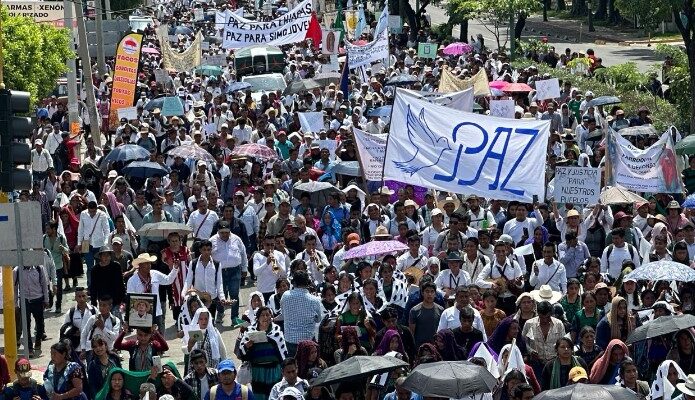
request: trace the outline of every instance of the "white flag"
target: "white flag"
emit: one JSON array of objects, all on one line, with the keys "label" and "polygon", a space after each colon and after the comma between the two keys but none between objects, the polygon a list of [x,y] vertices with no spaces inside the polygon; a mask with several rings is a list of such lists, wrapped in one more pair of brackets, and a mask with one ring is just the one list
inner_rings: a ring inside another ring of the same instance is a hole
[{"label": "white flag", "polygon": [[308,132],[317,133],[324,129],[325,129],[323,118],[323,112],[300,112],[298,114],[300,122],[301,127],[303,132]]}]

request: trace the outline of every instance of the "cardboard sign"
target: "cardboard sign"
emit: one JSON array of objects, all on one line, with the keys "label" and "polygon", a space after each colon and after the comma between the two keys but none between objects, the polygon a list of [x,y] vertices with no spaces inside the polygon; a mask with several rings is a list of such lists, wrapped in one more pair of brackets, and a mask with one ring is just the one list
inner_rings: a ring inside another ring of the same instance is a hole
[{"label": "cardboard sign", "polygon": [[574,167],[556,167],[556,174],[554,180],[554,198],[556,203],[570,203],[576,205],[583,205],[596,204],[600,196],[601,174],[599,168]]},{"label": "cardboard sign", "polygon": [[132,106],[134,107],[129,107],[121,108],[117,110],[119,120],[123,118],[125,118],[130,121],[130,120],[134,120],[138,118],[137,113],[137,107]]},{"label": "cardboard sign", "polygon": [[551,78],[553,79],[541,80],[535,82],[536,90],[536,100],[542,100],[560,98],[560,89],[559,82],[557,78]]},{"label": "cardboard sign", "polygon": [[493,116],[505,118],[515,118],[515,107],[514,100],[508,99],[502,100],[490,100],[490,115]]},{"label": "cardboard sign", "polygon": [[421,58],[429,58],[433,59],[436,58],[437,48],[437,44],[433,43],[419,43],[418,46],[418,57]]}]

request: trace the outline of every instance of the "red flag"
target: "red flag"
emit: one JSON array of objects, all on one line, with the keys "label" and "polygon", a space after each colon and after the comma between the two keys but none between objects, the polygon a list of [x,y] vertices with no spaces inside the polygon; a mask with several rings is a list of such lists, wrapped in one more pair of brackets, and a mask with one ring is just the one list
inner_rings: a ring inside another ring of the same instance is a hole
[{"label": "red flag", "polygon": [[315,12],[312,12],[311,20],[310,21],[308,31],[307,29],[306,39],[312,39],[313,44],[314,48],[319,48],[322,38],[322,31]]}]

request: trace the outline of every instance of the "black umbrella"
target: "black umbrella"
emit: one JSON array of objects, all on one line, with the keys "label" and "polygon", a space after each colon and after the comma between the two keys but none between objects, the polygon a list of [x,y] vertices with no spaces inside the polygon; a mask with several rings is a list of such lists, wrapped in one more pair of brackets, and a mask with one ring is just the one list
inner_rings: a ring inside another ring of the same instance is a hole
[{"label": "black umbrella", "polygon": [[628,337],[625,344],[630,344],[652,338],[677,332],[684,329],[692,328],[695,324],[695,316],[688,314],[682,314],[684,315],[670,316],[662,316],[643,325],[635,329]]},{"label": "black umbrella", "polygon": [[617,104],[621,103],[621,99],[619,97],[613,96],[601,96],[591,100],[589,103],[590,106],[599,106]]},{"label": "black umbrella", "polygon": [[399,368],[409,366],[406,362],[397,358],[389,356],[353,356],[342,362],[333,366],[324,369],[318,377],[313,382],[313,386],[324,386],[335,383],[353,380],[392,371]]},{"label": "black umbrella", "polygon": [[420,364],[412,371],[403,383],[402,387],[425,397],[461,398],[472,395],[492,392],[498,382],[491,373],[484,367],[465,361],[442,361],[430,363]]},{"label": "black umbrella", "polygon": [[636,393],[626,388],[619,386],[609,385],[585,384],[579,383],[555,389],[544,391],[535,396],[533,400],[585,400],[589,399],[594,400],[637,400],[638,397]]},{"label": "black umbrella", "polygon": [[397,86],[413,84],[420,81],[417,77],[407,74],[402,74],[391,78],[387,81],[385,85],[392,85]]},{"label": "black umbrella", "polygon": [[287,95],[299,93],[303,91],[308,91],[312,90],[316,88],[321,88],[323,87],[320,83],[315,81],[312,79],[302,79],[304,80],[292,82],[289,86],[287,86],[283,92],[283,95]]},{"label": "black umbrella", "polygon": [[155,176],[163,177],[169,173],[168,169],[158,163],[149,161],[135,161],[128,164],[122,171],[124,175],[131,177],[144,178],[142,179],[149,178]]}]

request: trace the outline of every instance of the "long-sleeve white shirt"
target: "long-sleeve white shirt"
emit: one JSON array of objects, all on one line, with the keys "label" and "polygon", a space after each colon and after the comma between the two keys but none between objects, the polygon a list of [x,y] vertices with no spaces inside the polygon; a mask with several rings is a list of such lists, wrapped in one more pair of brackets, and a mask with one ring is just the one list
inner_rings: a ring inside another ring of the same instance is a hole
[{"label": "long-sleeve white shirt", "polygon": [[[167,275],[155,270],[150,270],[151,284],[151,290],[149,293],[156,295],[156,316],[162,315],[162,311],[159,296],[159,285],[169,285],[173,283],[178,274],[178,268],[173,268],[168,275]],[[126,285],[128,293],[145,293],[145,287],[138,273],[136,273],[130,277]]]},{"label": "long-sleeve white shirt", "polygon": [[84,240],[89,240],[90,244],[93,248],[99,248],[105,245],[107,242],[110,231],[109,222],[108,223],[109,218],[107,214],[101,210],[97,210],[93,218],[89,213],[89,210],[83,210],[80,214],[77,238],[78,245]]},{"label": "long-sleeve white shirt", "polygon": [[[455,305],[444,310],[441,314],[437,331],[444,329],[454,329],[460,327],[460,318],[459,320],[460,311]],[[473,327],[481,331],[483,336],[483,341],[487,341],[487,338],[482,318],[479,311],[469,305],[468,307],[473,310],[474,316]]]},{"label": "long-sleeve white shirt", "polygon": [[253,271],[257,278],[257,289],[263,293],[270,293],[275,291],[275,284],[278,279],[283,277],[287,277],[287,272],[284,268],[285,264],[285,255],[274,249],[273,255],[279,268],[278,272],[273,272],[272,265],[267,263],[267,257],[261,252],[256,252],[253,257]]},{"label": "long-sleeve white shirt", "polygon": [[37,172],[45,172],[48,168],[53,166],[53,161],[51,155],[47,149],[43,148],[41,152],[38,152],[36,148],[31,151],[31,165],[32,171]]},{"label": "long-sleeve white shirt", "polygon": [[565,268],[563,264],[557,260],[553,260],[553,262],[548,266],[543,259],[535,261],[534,266],[538,267],[538,276],[535,272],[535,267],[532,270],[529,278],[529,282],[537,291],[543,285],[549,285],[553,291],[560,292],[566,295],[567,285],[567,277]]},{"label": "long-sleeve white shirt", "polygon": [[294,260],[302,260],[306,263],[308,271],[315,282],[319,283],[324,280],[323,272],[324,268],[330,265],[327,257],[323,251],[315,250],[316,257],[320,265],[317,264],[311,254],[305,250],[297,254]]},{"label": "long-sleeve white shirt", "polygon": [[214,260],[220,263],[220,269],[240,267],[242,272],[248,272],[248,262],[246,249],[241,238],[231,232],[228,241],[222,240],[219,234],[214,235],[209,239],[212,243],[212,256]]},{"label": "long-sleeve white shirt", "polygon": [[201,214],[199,210],[194,210],[191,214],[187,223],[187,226],[192,229],[193,233],[192,234],[195,239],[208,239],[211,237],[214,224],[220,219],[215,211],[209,210],[205,213]]},{"label": "long-sleeve white shirt", "polygon": [[[100,335],[106,342],[108,350],[113,350],[113,346],[116,339],[120,332],[121,323],[119,319],[110,314],[105,318],[98,314],[89,317],[82,327],[81,331],[80,350],[88,351],[92,349],[91,344],[91,339],[96,335]],[[104,326],[102,330],[94,326],[98,317],[104,319]]]},{"label": "long-sleeve white shirt", "polygon": [[[478,276],[476,281],[476,285],[485,289],[492,287],[492,280],[498,279],[504,276],[508,281],[512,281],[520,277],[524,274],[521,268],[517,262],[507,259],[504,266],[499,265],[496,260],[486,265]],[[507,297],[512,296],[511,292],[507,291],[502,297]]]},{"label": "long-sleeve white shirt", "polygon": [[[222,267],[216,269],[212,257],[206,263],[199,258],[192,260],[186,276],[182,293],[186,293],[191,288],[210,294],[211,299],[218,299],[223,300],[224,296],[222,274]],[[195,276],[195,283],[193,280]]]},{"label": "long-sleeve white shirt", "polygon": [[503,228],[503,234],[507,234],[511,236],[516,244],[519,242],[524,234],[524,227],[528,232],[528,237],[532,237],[535,228],[543,224],[544,220],[540,212],[536,208],[534,211],[534,218],[527,217],[523,221],[519,221],[515,218],[506,222]]},{"label": "long-sleeve white shirt", "polygon": [[445,270],[441,271],[435,280],[435,284],[439,290],[446,292],[448,288],[449,292],[454,291],[459,287],[468,286],[471,284],[471,279],[469,274],[465,271],[461,269],[459,270],[458,274],[454,274],[450,268]]},{"label": "long-sleeve white shirt", "polygon": [[243,206],[245,207],[241,210],[235,207],[234,210],[234,217],[238,219],[243,222],[246,229],[248,235],[258,234],[260,226],[259,218],[256,212],[257,210],[250,206]]}]

